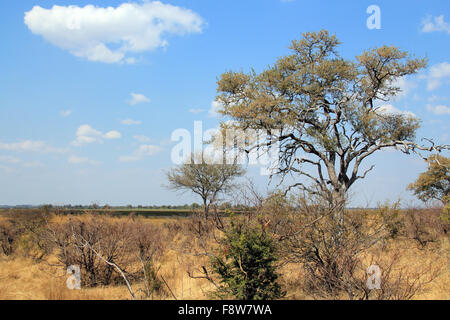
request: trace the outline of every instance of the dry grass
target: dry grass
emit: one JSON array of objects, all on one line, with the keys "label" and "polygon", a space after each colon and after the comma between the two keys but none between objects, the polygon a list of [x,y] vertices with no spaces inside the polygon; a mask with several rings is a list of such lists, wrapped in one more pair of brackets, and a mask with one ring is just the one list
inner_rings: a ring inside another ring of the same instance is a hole
[{"label": "dry grass", "polygon": [[109,300],[128,299],[128,293],[125,287],[111,287],[77,290],[70,290],[66,287],[64,270],[58,270],[43,263],[35,263],[32,259],[22,258],[15,258],[13,259],[4,259],[0,260],[0,299],[31,300]]},{"label": "dry grass", "polygon": [[[90,288],[83,288],[79,290],[70,290],[65,286],[66,276],[64,269],[48,265],[53,262],[51,258],[45,262],[38,262],[20,255],[15,255],[11,257],[0,256],[0,299],[77,300],[112,300],[131,299],[125,286],[114,286]],[[395,240],[391,245],[391,249],[397,249],[402,251],[402,264],[416,268],[420,268],[430,260],[442,266],[441,274],[431,283],[427,286],[425,291],[415,297],[415,299],[435,299],[450,300],[450,270],[449,266],[450,244],[448,237],[443,237],[439,243],[432,244],[421,250],[413,240]],[[208,281],[190,278],[187,274],[189,266],[198,264],[198,258],[187,255],[181,255],[176,249],[178,244],[182,241],[183,234],[171,243],[171,249],[167,251],[161,263],[162,267],[160,273],[167,282],[174,295],[179,299],[207,299],[212,286]],[[281,283],[288,292],[286,299],[312,299],[303,293],[300,286],[302,274],[298,265],[286,265],[280,270],[282,275]],[[134,217],[143,223],[153,223],[161,225],[171,221],[168,219],[147,219],[139,217]],[[166,287],[165,294],[154,298],[156,299],[174,299]],[[139,282],[133,285],[139,296]],[[68,218],[60,216],[56,218],[61,222]],[[130,219],[124,217],[118,219]]]},{"label": "dry grass", "polygon": [[[29,258],[16,257],[14,258],[4,258],[0,259],[0,300],[31,300],[121,300],[130,298],[129,292],[125,286],[114,286],[90,288],[83,288],[80,290],[69,290],[65,285],[66,277],[64,269],[51,266],[43,262],[36,262]],[[203,299],[207,298],[207,293],[211,288],[208,282],[189,278],[186,273],[189,257],[184,257],[183,262],[175,252],[170,252],[167,256],[161,274],[167,282],[170,288],[178,299]],[[158,299],[174,299],[168,292],[163,296],[154,298]],[[136,291],[141,287],[137,282],[134,286]]]},{"label": "dry grass", "polygon": [[[388,248],[374,250],[373,254],[379,254],[385,257],[397,250],[402,252],[400,261],[397,261],[399,267],[404,266],[408,270],[421,271],[427,266],[431,265],[435,268],[440,268],[438,275],[433,281],[425,286],[423,291],[415,296],[414,299],[419,300],[450,300],[450,240],[447,236],[440,239],[440,243],[430,246],[425,249],[420,249],[415,241],[411,240],[397,240],[392,242]],[[301,289],[302,271],[299,265],[291,264],[282,267],[282,284],[288,292],[286,299],[303,300],[313,299],[306,295]],[[369,258],[367,260],[367,267],[371,264]]]}]

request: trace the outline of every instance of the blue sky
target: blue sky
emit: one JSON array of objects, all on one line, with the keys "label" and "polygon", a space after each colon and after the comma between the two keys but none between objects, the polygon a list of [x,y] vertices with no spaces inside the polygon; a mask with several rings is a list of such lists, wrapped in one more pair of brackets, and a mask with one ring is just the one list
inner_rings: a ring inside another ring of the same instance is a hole
[{"label": "blue sky", "polygon": [[[335,34],[343,43],[339,52],[349,60],[367,49],[386,44],[393,44],[417,56],[429,58],[429,67],[416,76],[403,80],[400,84],[405,92],[390,105],[403,112],[412,112],[423,121],[417,137],[432,137],[439,143],[449,143],[450,94],[450,3],[446,1],[351,1],[257,0],[235,1],[188,0],[154,3],[147,1],[130,1],[128,7],[123,1],[14,1],[0,0],[0,37],[3,43],[0,54],[0,204],[88,204],[94,202],[113,205],[138,204],[185,204],[195,200],[193,196],[176,194],[162,187],[165,182],[164,170],[171,168],[171,133],[179,127],[193,131],[194,120],[202,120],[204,129],[216,127],[220,120],[210,112],[216,93],[216,78],[228,70],[260,71],[281,56],[289,53],[288,46],[291,40],[300,38],[303,32],[326,29]],[[368,160],[367,165],[376,164],[375,168],[366,179],[353,187],[355,205],[374,205],[387,199],[394,200],[401,198],[408,204],[415,200],[404,188],[427,168],[420,158],[392,152],[383,152]],[[367,7],[374,4],[381,9],[381,30],[371,30],[366,27]],[[261,189],[266,189],[267,177],[262,177],[252,168],[251,172]],[[148,15],[156,17],[153,24],[143,22]]]}]

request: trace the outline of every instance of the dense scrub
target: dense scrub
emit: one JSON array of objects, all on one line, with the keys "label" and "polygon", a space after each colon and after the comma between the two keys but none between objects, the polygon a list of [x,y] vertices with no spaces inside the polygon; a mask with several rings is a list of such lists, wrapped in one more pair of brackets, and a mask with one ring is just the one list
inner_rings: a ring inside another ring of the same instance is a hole
[{"label": "dense scrub", "polygon": [[[156,220],[133,216],[125,217],[114,217],[108,214],[90,213],[74,216],[59,215],[52,210],[8,212],[0,215],[0,262],[28,261],[39,270],[60,275],[49,279],[50,287],[43,284],[46,289],[57,288],[57,293],[48,293],[44,297],[69,296],[65,287],[66,268],[71,265],[81,266],[82,291],[98,287],[106,297],[115,298],[108,293],[129,283],[134,298],[178,298],[201,297],[261,299],[273,298],[340,299],[410,299],[423,296],[429,287],[448,286],[448,270],[444,261],[448,261],[448,222],[442,217],[442,209],[400,209],[396,206],[386,206],[371,210],[347,210],[343,223],[338,224],[329,208],[300,199],[291,199],[278,195],[274,195],[255,206],[245,215],[215,214],[205,220],[204,215],[193,215],[189,218]],[[376,264],[381,270],[380,289],[368,289],[367,284],[367,268]],[[8,280],[17,283],[22,280],[13,278],[14,271],[9,273]]]}]

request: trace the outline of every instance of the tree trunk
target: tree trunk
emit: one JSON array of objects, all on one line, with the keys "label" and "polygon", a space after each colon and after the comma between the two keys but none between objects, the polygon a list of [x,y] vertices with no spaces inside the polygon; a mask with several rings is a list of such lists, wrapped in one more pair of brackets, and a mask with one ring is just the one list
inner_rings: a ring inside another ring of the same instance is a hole
[{"label": "tree trunk", "polygon": [[208,217],[209,213],[209,206],[207,202],[207,198],[205,198],[207,197],[203,198],[204,212],[205,220]]},{"label": "tree trunk", "polygon": [[335,190],[332,195],[333,199],[332,198],[332,203],[333,215],[335,220],[340,228],[343,227],[344,223],[344,217],[346,204],[347,200],[346,195],[346,190],[344,186],[342,186],[339,190]]}]

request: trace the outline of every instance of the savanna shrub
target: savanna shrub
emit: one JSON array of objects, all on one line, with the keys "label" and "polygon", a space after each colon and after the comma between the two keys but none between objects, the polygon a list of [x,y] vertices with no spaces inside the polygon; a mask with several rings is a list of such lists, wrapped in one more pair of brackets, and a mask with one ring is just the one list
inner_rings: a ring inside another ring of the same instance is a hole
[{"label": "savanna shrub", "polygon": [[403,219],[405,220],[405,236],[410,239],[416,240],[419,246],[423,248],[430,243],[437,243],[442,235],[446,234],[448,226],[442,218],[442,212],[440,208],[432,208],[428,209],[411,209],[406,211]]},{"label": "savanna shrub", "polygon": [[9,256],[14,252],[15,247],[15,243],[17,240],[19,236],[19,232],[13,227],[9,221],[1,221],[0,224],[0,245],[1,251],[4,255]]},{"label": "savanna shrub", "polygon": [[145,274],[144,273],[145,289],[145,296],[153,298],[154,295],[157,294],[161,296],[163,296],[167,293],[164,291],[163,283],[158,274],[160,268],[156,268],[153,262],[152,261],[148,261],[144,266],[144,270]]},{"label": "savanna shrub", "polygon": [[39,239],[38,235],[41,233],[44,228],[45,220],[43,213],[39,210],[11,210],[11,211],[1,216],[0,225],[0,248],[4,255],[11,255],[19,252],[24,255],[34,258],[42,258],[47,253],[47,249]]},{"label": "savanna shrub", "polygon": [[[277,240],[280,259],[297,265],[301,271],[301,290],[307,295],[315,299],[388,300],[402,300],[411,299],[426,288],[424,287],[439,275],[440,265],[434,262],[421,264],[417,267],[404,263],[405,257],[404,252],[394,250],[391,244],[404,235],[408,228],[405,214],[396,206],[384,206],[377,210],[347,210],[337,212],[319,199],[300,197],[287,198],[278,194],[266,200],[261,213],[270,219],[269,227]],[[377,265],[381,271],[381,288],[372,290],[367,285],[367,268],[372,265]],[[428,228],[437,230],[431,222],[437,220],[435,214],[419,216]],[[339,213],[344,213],[341,220]]]},{"label": "savanna shrub", "polygon": [[122,277],[112,265],[105,263],[105,260],[120,267],[129,280],[139,280],[144,278],[144,269],[147,276],[148,271],[145,266],[156,262],[162,255],[165,249],[165,245],[171,237],[165,238],[160,228],[152,224],[123,218],[115,218],[102,215],[87,214],[79,217],[72,217],[65,222],[55,223],[49,226],[47,238],[52,242],[55,249],[55,253],[60,263],[66,267],[72,265],[78,265],[81,269],[83,286],[92,287],[99,285],[109,285],[115,283],[122,283]]},{"label": "savanna shrub", "polygon": [[262,300],[282,298],[285,294],[277,281],[279,276],[276,269],[277,255],[273,240],[269,234],[262,228],[257,226],[250,226],[240,221],[232,221],[230,227],[224,231],[224,236],[219,242],[220,248],[218,254],[211,258],[211,264],[213,272],[220,278],[220,283],[216,292],[219,297],[232,297],[242,300]]}]

